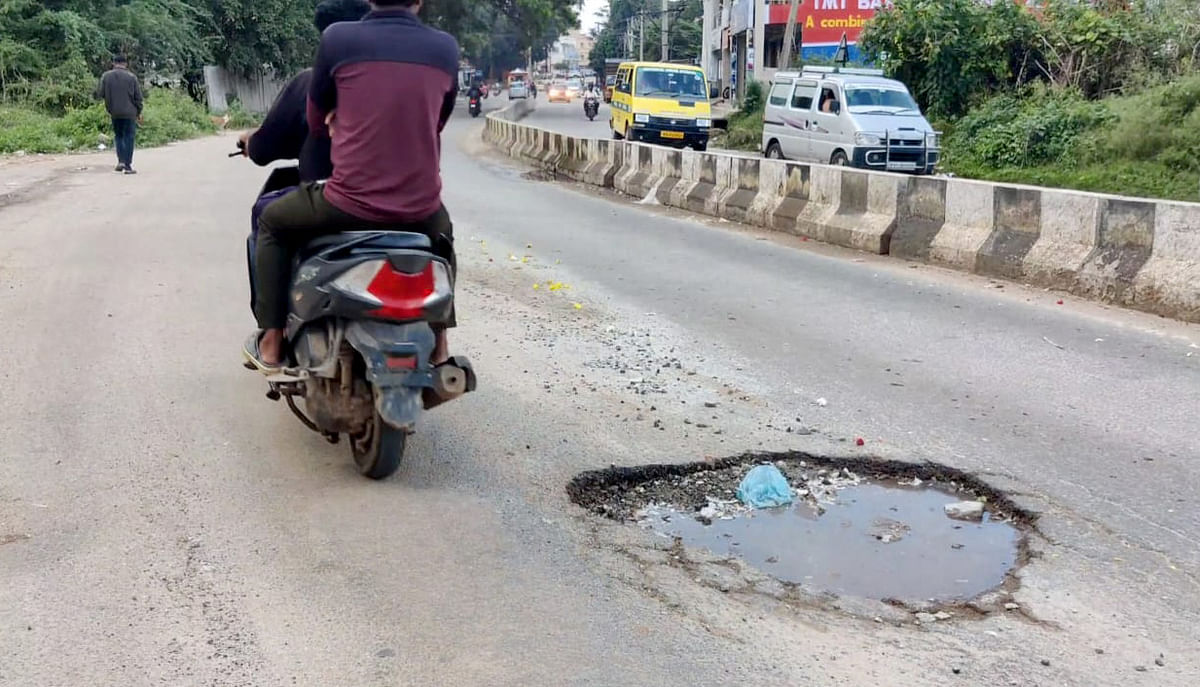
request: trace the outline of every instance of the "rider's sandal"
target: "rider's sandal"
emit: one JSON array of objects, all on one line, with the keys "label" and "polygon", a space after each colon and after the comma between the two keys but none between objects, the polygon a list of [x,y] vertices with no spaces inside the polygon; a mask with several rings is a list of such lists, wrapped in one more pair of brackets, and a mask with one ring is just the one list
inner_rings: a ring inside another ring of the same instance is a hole
[{"label": "rider's sandal", "polygon": [[280,373],[284,368],[283,364],[271,365],[263,362],[260,347],[261,340],[264,333],[263,330],[257,330],[250,335],[245,344],[243,350],[243,356],[250,367],[268,376]]}]

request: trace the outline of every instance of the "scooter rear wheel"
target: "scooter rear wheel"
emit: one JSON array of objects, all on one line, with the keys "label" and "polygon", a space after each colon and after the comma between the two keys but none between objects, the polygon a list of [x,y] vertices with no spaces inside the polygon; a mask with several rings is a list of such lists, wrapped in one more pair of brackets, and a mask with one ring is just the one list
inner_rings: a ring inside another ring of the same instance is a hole
[{"label": "scooter rear wheel", "polygon": [[388,425],[375,412],[362,433],[358,435],[350,435],[350,444],[353,457],[361,474],[371,479],[382,480],[392,475],[398,468],[402,460],[406,446],[407,434]]}]

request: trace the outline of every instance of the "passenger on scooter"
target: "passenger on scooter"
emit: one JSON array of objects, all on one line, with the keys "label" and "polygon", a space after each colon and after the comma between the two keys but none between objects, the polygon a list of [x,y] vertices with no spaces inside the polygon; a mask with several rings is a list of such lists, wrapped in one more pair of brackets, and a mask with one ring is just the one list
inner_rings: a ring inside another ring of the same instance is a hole
[{"label": "passenger on scooter", "polygon": [[[435,253],[448,261],[455,272],[451,219],[441,201],[440,134],[456,103],[459,62],[459,47],[451,35],[426,27],[417,17],[422,0],[373,0],[371,12],[359,22],[334,24],[323,33],[312,75],[307,112],[310,131],[329,131],[332,142],[333,173],[327,182],[308,182],[268,206],[262,214],[255,261],[256,301],[255,313],[260,329],[247,340],[246,351],[264,372],[276,372],[288,357],[283,349],[292,259],[296,251],[315,238],[346,230],[386,230],[424,233],[430,237]],[[432,362],[438,364],[449,357],[445,327],[439,326]],[[454,314],[446,326],[454,327]]]},{"label": "passenger on scooter", "polygon": [[[275,100],[259,128],[242,134],[239,139],[239,146],[244,156],[248,157],[257,165],[264,166],[280,160],[297,160],[300,181],[314,181],[328,178],[332,172],[330,140],[324,133],[311,135],[306,118],[307,99],[312,75],[310,67],[296,75],[284,88]],[[320,33],[335,22],[358,21],[371,9],[367,0],[323,0],[317,5],[314,22]],[[250,257],[255,254],[259,219],[265,207],[295,187],[269,192],[257,198],[251,212],[251,228],[249,242]],[[253,283],[251,289],[252,309],[255,299]]]},{"label": "passenger on scooter", "polygon": [[[330,139],[323,133],[310,135],[306,114],[307,100],[312,77],[312,68],[297,73],[278,95],[258,129],[243,133],[240,138],[242,153],[258,165],[264,166],[280,160],[298,160],[301,181],[314,181],[328,178],[332,172],[332,163],[330,159]],[[314,20],[317,31],[322,32],[333,23],[359,20],[371,10],[367,0],[323,0],[317,5]]]}]

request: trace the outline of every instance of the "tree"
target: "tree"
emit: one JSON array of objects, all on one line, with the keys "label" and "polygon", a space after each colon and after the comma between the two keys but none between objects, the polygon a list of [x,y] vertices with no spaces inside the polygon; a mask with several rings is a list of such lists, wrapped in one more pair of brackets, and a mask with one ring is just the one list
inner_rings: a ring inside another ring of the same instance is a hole
[{"label": "tree", "polygon": [[[606,60],[612,58],[636,58],[641,16],[645,21],[643,41],[646,59],[658,59],[661,45],[661,0],[612,0],[606,20],[594,34],[595,43],[590,58],[591,66],[599,73],[603,73]],[[703,0],[673,0],[670,4],[668,24],[670,55],[671,60],[695,60],[700,57],[703,28]],[[633,31],[635,47],[630,55],[626,49],[627,36]]]}]

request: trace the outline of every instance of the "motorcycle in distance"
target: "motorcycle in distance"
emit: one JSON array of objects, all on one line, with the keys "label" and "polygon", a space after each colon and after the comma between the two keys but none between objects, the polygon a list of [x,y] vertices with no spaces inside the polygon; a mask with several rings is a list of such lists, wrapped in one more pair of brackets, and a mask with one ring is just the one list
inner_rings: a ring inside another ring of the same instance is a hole
[{"label": "motorcycle in distance", "polygon": [[599,98],[594,91],[589,91],[585,94],[583,104],[585,114],[590,121],[594,121],[594,119],[597,115],[599,110]]},{"label": "motorcycle in distance", "polygon": [[472,118],[478,117],[481,112],[481,101],[479,97],[471,97],[469,100],[469,112]]},{"label": "motorcycle in distance", "polygon": [[[446,260],[434,254],[429,236],[399,231],[350,230],[313,239],[294,257],[285,335],[291,355],[282,371],[267,377],[269,400],[282,400],[302,423],[335,445],[344,434],[359,472],[370,479],[385,479],[397,470],[421,412],[475,390],[477,377],[466,357],[453,357],[438,366],[430,364],[436,338],[431,325],[446,322],[452,311],[454,277]],[[259,196],[300,184],[297,167],[274,167]],[[253,258],[249,240],[247,250],[252,270]],[[303,411],[295,400],[303,400]]]}]

